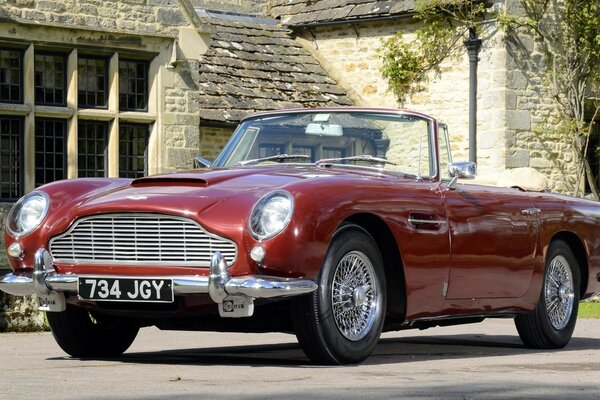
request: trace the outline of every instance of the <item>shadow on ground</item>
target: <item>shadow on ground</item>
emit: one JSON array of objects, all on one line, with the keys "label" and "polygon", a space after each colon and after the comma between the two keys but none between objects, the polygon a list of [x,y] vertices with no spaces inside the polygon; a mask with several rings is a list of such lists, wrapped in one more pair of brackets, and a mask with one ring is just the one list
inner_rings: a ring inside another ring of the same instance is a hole
[{"label": "shadow on ground", "polygon": [[[555,350],[533,350],[524,347],[518,336],[502,335],[448,335],[444,336],[420,336],[381,339],[373,354],[362,365],[405,364],[424,361],[448,359],[498,357],[560,351],[564,352],[600,348],[600,339],[574,337],[565,349]],[[305,356],[298,344],[292,343],[269,344],[196,348],[146,352],[132,352],[108,360],[125,363],[173,365],[196,365],[200,366],[221,365],[225,366],[246,365],[257,367],[332,368],[313,365]],[[69,357],[56,357],[51,360],[69,359]]]}]

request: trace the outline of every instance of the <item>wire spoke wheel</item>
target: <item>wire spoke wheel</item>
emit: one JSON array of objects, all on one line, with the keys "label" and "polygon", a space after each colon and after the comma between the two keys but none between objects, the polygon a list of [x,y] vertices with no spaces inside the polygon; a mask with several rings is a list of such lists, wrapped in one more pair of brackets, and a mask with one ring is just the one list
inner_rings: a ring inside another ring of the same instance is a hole
[{"label": "wire spoke wheel", "polygon": [[377,344],[383,328],[387,301],[385,269],[381,254],[376,244],[368,233],[356,225],[347,224],[335,234],[317,278],[319,288],[309,296],[299,297],[291,304],[292,320],[297,338],[307,356],[315,363],[330,365],[356,363],[365,359],[370,355]]},{"label": "wire spoke wheel", "polygon": [[577,320],[578,305],[580,296],[581,272],[580,265],[569,244],[562,240],[558,239],[551,242],[547,251],[542,287],[538,302],[533,310],[518,314],[515,318],[515,324],[520,337],[526,347],[538,349],[555,349],[564,347],[568,344],[572,336]]},{"label": "wire spoke wheel", "polygon": [[342,335],[349,340],[354,341],[362,339],[371,329],[378,311],[379,304],[378,299],[379,293],[373,283],[375,276],[375,271],[371,262],[365,254],[359,251],[352,251],[345,255],[338,263],[334,273],[332,285],[332,300],[334,320]]},{"label": "wire spoke wheel", "polygon": [[558,330],[563,329],[568,323],[571,317],[573,311],[574,297],[574,282],[570,266],[567,260],[564,256],[560,255],[553,258],[549,264],[548,269],[547,278],[545,284],[545,301],[548,315],[551,325]]}]

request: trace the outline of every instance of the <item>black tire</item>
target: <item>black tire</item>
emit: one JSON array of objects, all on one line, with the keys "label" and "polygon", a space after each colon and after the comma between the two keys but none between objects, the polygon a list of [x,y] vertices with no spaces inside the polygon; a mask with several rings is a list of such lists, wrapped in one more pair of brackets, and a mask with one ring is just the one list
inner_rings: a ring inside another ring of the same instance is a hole
[{"label": "black tire", "polygon": [[515,318],[515,324],[520,337],[526,347],[537,349],[553,349],[562,348],[568,344],[573,333],[576,324],[580,294],[580,271],[578,263],[569,246],[564,241],[556,240],[550,244],[546,261],[542,291],[536,308],[530,312],[519,315]]},{"label": "black tire", "polygon": [[[318,288],[314,293],[295,299],[292,306],[292,318],[297,338],[306,355],[315,363],[328,365],[345,364],[361,362],[369,356],[378,342],[384,322],[386,303],[386,288],[382,257],[372,238],[358,226],[348,224],[335,234],[321,270],[317,278]],[[334,281],[340,283],[350,283],[350,285],[333,285]],[[352,264],[359,268],[348,269]],[[345,320],[341,315],[350,316]],[[338,300],[334,306],[334,297]]]},{"label": "black tire", "polygon": [[57,343],[65,352],[73,357],[82,358],[98,358],[115,357],[126,351],[133,342],[140,328],[122,318],[92,312],[68,304],[65,312],[47,312],[47,319],[53,335]]}]

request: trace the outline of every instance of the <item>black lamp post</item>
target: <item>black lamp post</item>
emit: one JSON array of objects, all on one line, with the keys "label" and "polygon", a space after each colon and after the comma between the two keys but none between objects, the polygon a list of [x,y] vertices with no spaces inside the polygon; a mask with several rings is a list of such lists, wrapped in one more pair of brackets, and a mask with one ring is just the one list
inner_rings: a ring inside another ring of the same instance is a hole
[{"label": "black lamp post", "polygon": [[469,106],[469,162],[477,162],[477,71],[479,59],[478,55],[481,45],[481,40],[477,38],[477,33],[474,28],[469,28],[469,38],[463,42],[468,52],[470,65]]}]

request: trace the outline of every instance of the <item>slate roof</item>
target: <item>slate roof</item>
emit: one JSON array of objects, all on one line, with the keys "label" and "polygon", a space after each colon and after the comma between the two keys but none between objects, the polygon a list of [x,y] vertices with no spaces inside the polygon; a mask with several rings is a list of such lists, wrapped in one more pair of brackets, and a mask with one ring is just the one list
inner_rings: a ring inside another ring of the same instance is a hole
[{"label": "slate roof", "polygon": [[200,22],[212,32],[210,47],[207,53],[200,57],[199,105],[201,118],[206,120],[235,123],[252,112],[285,108],[353,105],[345,93],[310,54],[307,50],[293,40],[290,31],[276,24],[252,23],[205,17],[201,17]]},{"label": "slate roof", "polygon": [[320,0],[313,2],[306,0],[270,0],[270,14],[275,18],[280,18],[282,23],[291,27],[295,25],[307,25],[338,21],[342,22],[356,20],[363,20],[378,17],[388,17],[405,14],[415,10],[416,0],[385,0],[381,1],[371,0]]}]

